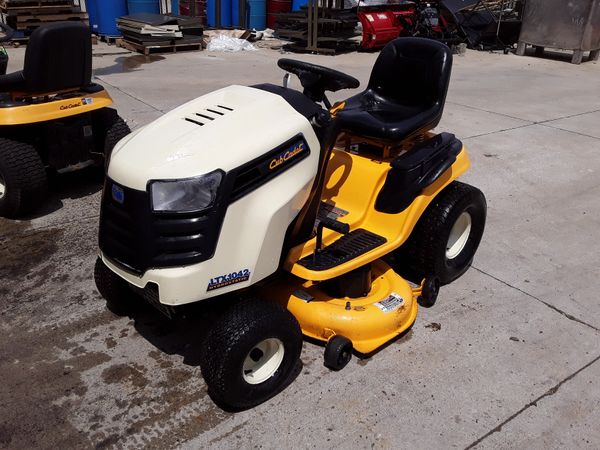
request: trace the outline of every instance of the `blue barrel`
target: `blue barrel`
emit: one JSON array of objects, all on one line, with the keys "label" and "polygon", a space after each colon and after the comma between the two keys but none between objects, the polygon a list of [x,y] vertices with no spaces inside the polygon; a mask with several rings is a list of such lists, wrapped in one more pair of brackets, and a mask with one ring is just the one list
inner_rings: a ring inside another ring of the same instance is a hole
[{"label": "blue barrel", "polygon": [[266,27],[266,0],[248,0],[247,5],[248,29],[264,30]]},{"label": "blue barrel", "polygon": [[292,0],[292,11],[299,11],[301,8],[302,7],[307,5],[308,4],[308,0]]},{"label": "blue barrel", "polygon": [[217,0],[207,0],[206,13],[207,11],[207,25],[210,27],[215,27],[216,25],[216,8],[215,1]]},{"label": "blue barrel", "polygon": [[238,27],[241,25],[240,14],[239,8],[240,2],[239,0],[231,0],[231,25],[234,27]]},{"label": "blue barrel", "polygon": [[97,4],[97,10],[98,32],[100,35],[109,36],[119,36],[121,35],[117,28],[116,23],[117,18],[128,14],[127,4],[127,0],[100,0]]},{"label": "blue barrel", "polygon": [[149,13],[160,14],[160,6],[158,0],[127,0],[127,3],[129,14],[142,13]]},{"label": "blue barrel", "polygon": [[[206,8],[207,12],[207,20],[208,26],[213,27],[219,26],[222,27],[232,27],[232,1],[239,1],[237,0],[208,0]],[[216,18],[216,10],[217,2],[219,2],[221,10],[220,17],[220,22],[218,25]]]},{"label": "blue barrel", "polygon": [[89,19],[89,24],[90,28],[93,33],[98,33],[98,29],[97,6],[97,0],[86,0],[86,11],[88,15]]}]

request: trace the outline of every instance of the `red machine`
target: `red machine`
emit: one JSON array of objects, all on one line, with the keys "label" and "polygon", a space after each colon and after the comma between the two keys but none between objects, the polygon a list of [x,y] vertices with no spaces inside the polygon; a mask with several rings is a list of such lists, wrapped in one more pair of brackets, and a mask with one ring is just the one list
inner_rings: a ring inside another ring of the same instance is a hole
[{"label": "red machine", "polygon": [[370,6],[359,8],[357,14],[363,29],[363,38],[361,44],[362,49],[377,49],[382,48],[390,41],[400,36],[419,36],[439,40],[448,44],[456,40],[456,30],[451,27],[440,6],[444,2],[438,2],[418,0],[419,1],[408,1],[398,4],[392,4],[381,6]]},{"label": "red machine", "polygon": [[415,17],[416,9],[413,3],[406,5],[387,5],[384,10],[362,9],[357,12],[358,17],[362,25],[363,33],[363,38],[360,46],[364,49],[377,49],[382,48],[389,42],[402,34],[405,29],[412,26]]}]

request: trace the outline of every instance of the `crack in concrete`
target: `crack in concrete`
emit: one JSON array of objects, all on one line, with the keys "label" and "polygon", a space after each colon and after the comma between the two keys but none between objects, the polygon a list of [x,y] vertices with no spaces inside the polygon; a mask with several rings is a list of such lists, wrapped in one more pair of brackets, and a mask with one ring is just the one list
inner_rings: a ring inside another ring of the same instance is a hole
[{"label": "crack in concrete", "polygon": [[572,379],[580,373],[600,360],[600,356],[598,356],[573,373],[562,380],[543,394],[527,404],[500,424],[473,442],[466,447],[465,450],[472,449],[494,433],[500,432],[505,425],[513,420],[532,406],[537,406],[538,402],[547,397],[552,396],[557,393],[561,386]]},{"label": "crack in concrete", "polygon": [[544,127],[562,131],[569,133],[575,134],[581,136],[591,138],[596,140],[600,140],[598,137],[579,132],[571,130],[569,130],[556,126],[550,125],[552,124],[541,123],[540,125],[544,126]]},{"label": "crack in concrete", "polygon": [[[593,113],[600,112],[600,108],[595,110],[573,114],[553,119],[543,120],[545,121],[534,122],[537,124],[544,124],[550,122],[571,118]],[[564,130],[567,131],[569,130]]]},{"label": "crack in concrete", "polygon": [[525,295],[541,303],[570,320],[579,323],[588,327],[596,331],[596,332],[600,332],[600,328],[599,328],[584,321],[539,298],[525,291],[482,270],[474,266],[472,266],[473,269],[503,284],[511,288],[516,290]]},{"label": "crack in concrete", "polygon": [[464,140],[481,137],[490,135],[503,132],[510,131],[523,128],[529,127],[536,124],[530,123],[522,125],[521,125],[509,128],[497,130],[485,133],[469,136],[462,139]]},{"label": "crack in concrete", "polygon": [[[527,122],[529,123],[525,126],[529,125],[544,124],[550,122],[571,118],[593,113],[600,112],[600,109],[593,110],[579,113],[572,114],[555,118],[538,121],[533,121],[526,119],[509,115],[504,113],[493,111],[478,107],[450,101],[446,101],[447,104],[452,104],[479,111],[502,116],[516,120]],[[515,128],[520,128],[524,126],[522,126],[520,126]]]},{"label": "crack in concrete", "polygon": [[133,99],[153,109],[153,110],[164,114],[165,112],[162,110],[149,103],[145,102],[145,101],[140,99],[119,87],[112,84],[106,80],[101,76],[96,76],[95,74],[94,78],[95,78],[101,81],[101,82],[110,86],[116,90]]},{"label": "crack in concrete", "polygon": [[[502,116],[513,119],[514,120],[518,120],[524,122],[528,122],[528,125],[535,124],[536,122],[521,118],[512,116],[507,114],[488,110],[483,108],[481,108],[474,106],[450,101],[446,101],[447,104],[452,104],[468,108],[479,111]],[[559,120],[557,119],[551,119],[554,120]]]}]

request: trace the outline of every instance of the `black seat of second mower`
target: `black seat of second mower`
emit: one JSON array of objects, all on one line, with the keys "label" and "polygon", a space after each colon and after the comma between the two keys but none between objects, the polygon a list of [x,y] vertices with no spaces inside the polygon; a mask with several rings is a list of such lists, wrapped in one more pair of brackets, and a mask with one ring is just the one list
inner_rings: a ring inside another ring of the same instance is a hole
[{"label": "black seat of second mower", "polygon": [[344,108],[338,112],[336,116],[343,130],[353,134],[390,142],[397,142],[411,135],[428,131],[434,128],[441,119],[450,78],[452,62],[452,53],[446,45],[433,40],[422,38],[398,38],[386,45],[375,62],[367,89],[361,93],[348,99]]},{"label": "black seat of second mower", "polygon": [[88,26],[78,22],[57,22],[40,26],[31,35],[26,50],[23,70],[5,75],[0,76],[0,92],[41,93],[48,93],[91,86],[92,64],[92,53],[91,34]]}]

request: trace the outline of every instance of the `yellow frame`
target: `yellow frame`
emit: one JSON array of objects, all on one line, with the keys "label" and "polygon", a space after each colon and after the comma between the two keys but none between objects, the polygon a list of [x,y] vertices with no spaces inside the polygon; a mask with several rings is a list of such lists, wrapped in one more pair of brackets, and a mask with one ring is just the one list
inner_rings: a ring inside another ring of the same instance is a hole
[{"label": "yellow frame", "polygon": [[[346,212],[338,220],[349,224],[351,230],[363,228],[387,238],[386,244],[334,268],[321,271],[310,270],[298,264],[298,260],[313,253],[316,242],[315,238],[290,250],[283,267],[290,272],[259,287],[261,297],[280,304],[288,309],[297,319],[304,335],[325,343],[335,335],[342,335],[351,340],[355,351],[364,354],[372,353],[410,328],[416,319],[418,311],[417,299],[421,295],[424,281],[419,286],[413,287],[384,262],[380,258],[401,246],[409,236],[417,222],[431,201],[450,183],[468,170],[471,164],[466,150],[463,146],[454,163],[441,177],[428,187],[403,211],[397,214],[382,213],[375,210],[375,202],[390,168],[391,157],[378,158],[368,154],[353,154],[339,147],[333,150],[327,170],[325,186],[321,200]],[[328,295],[321,283],[370,263],[372,272],[372,286],[368,295],[360,298],[335,298]],[[402,298],[402,305],[390,311],[383,311],[380,304],[391,296]],[[323,245],[329,245],[341,236],[332,230],[323,230]]]},{"label": "yellow frame", "polygon": [[81,114],[110,106],[113,102],[107,91],[103,90],[96,93],[89,93],[76,92],[77,95],[66,99],[56,99],[41,103],[30,104],[26,104],[4,108],[0,108],[0,126],[29,124],[53,120]]},{"label": "yellow frame", "polygon": [[[343,149],[337,148],[333,150],[328,166],[322,200],[349,213],[337,220],[349,224],[351,230],[363,228],[386,238],[386,243],[354,259],[330,269],[319,271],[311,270],[297,263],[298,260],[313,253],[316,245],[316,237],[292,248],[289,252],[284,263],[284,269],[305,280],[320,281],[334,278],[378,259],[401,246],[409,236],[418,220],[431,201],[450,183],[469,169],[470,163],[466,149],[463,147],[453,165],[437,180],[422,192],[407,209],[398,214],[391,214],[380,212],[375,209],[375,202],[390,168],[390,158],[375,158],[371,155],[350,153]],[[329,245],[341,237],[337,232],[325,229],[323,233],[323,246]]]}]

